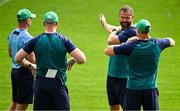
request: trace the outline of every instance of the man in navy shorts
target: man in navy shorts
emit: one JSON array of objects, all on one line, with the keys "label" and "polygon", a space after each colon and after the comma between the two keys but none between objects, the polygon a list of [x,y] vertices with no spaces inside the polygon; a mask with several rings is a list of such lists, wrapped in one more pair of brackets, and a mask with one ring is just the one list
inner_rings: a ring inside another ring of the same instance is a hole
[{"label": "man in navy shorts", "polygon": [[[16,56],[16,61],[20,64],[25,67],[30,67],[35,69],[35,65],[32,63],[24,59],[25,58],[33,51],[34,51],[36,59],[37,68],[36,69],[36,76],[34,98],[34,104],[33,109],[36,110],[70,110],[69,98],[68,94],[68,90],[66,86],[66,80],[67,78],[66,73],[66,69],[70,70],[72,66],[75,62],[79,64],[85,63],[86,59],[84,53],[79,49],[67,38],[65,36],[58,33],[56,31],[59,21],[58,17],[56,13],[52,11],[45,13],[43,23],[45,30],[45,32],[39,35],[28,42],[24,47],[24,48],[19,51]],[[69,53],[72,57],[67,63],[66,54]]]},{"label": "man in navy shorts", "polygon": [[149,21],[144,19],[140,19],[142,20],[139,20],[136,26],[137,30],[137,38],[124,44],[115,46],[110,46],[105,49],[105,54],[108,55],[117,55],[121,54],[128,57],[129,67],[129,77],[127,83],[127,91],[125,97],[125,103],[124,110],[140,110],[142,105],[144,110],[159,110],[158,97],[158,91],[156,81],[158,64],[160,55],[163,50],[168,47],[171,47],[175,45],[175,41],[171,38],[158,39],[150,38],[149,33],[151,26]]},{"label": "man in navy shorts", "polygon": [[[108,100],[110,108],[110,110],[121,110],[122,107],[123,109],[125,91],[126,89],[126,85],[129,71],[128,70],[129,67],[127,59],[128,58],[123,55],[114,55],[109,57],[108,71],[107,82],[107,90]],[[110,33],[108,39],[108,44],[114,45],[115,44],[120,44],[125,42],[130,38],[134,36],[136,36],[136,31],[134,26],[133,28],[133,19],[134,17],[133,10],[130,6],[126,5],[122,7],[121,7],[119,11],[119,16],[120,26],[114,26],[107,23],[105,18],[104,15],[100,14],[99,17],[100,22],[105,29]]]},{"label": "man in navy shorts", "polygon": [[[23,48],[25,43],[33,38],[32,37],[28,32],[28,29],[31,24],[31,19],[36,17],[36,15],[31,13],[28,9],[22,9],[18,11],[17,15],[18,27],[11,32],[8,39],[9,45],[9,55],[12,59],[12,68],[11,75],[12,91],[12,95],[13,103],[10,105],[9,110],[23,110],[27,109],[28,105],[28,104],[32,104],[33,94],[33,76],[31,72],[28,68],[22,67],[17,63],[15,61],[15,56],[18,51],[22,48]],[[35,58],[33,53],[32,53],[26,58],[30,61],[34,63],[35,62]]]}]

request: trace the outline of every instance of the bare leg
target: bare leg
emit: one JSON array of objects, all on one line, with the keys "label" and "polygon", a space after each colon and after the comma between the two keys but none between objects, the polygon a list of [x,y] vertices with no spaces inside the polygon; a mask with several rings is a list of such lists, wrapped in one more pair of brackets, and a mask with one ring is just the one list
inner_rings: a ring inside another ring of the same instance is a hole
[{"label": "bare leg", "polygon": [[121,106],[119,104],[117,105],[110,105],[110,110],[113,111],[120,111],[121,110]]},{"label": "bare leg", "polygon": [[16,110],[20,111],[18,110],[25,111],[27,109],[28,105],[29,104],[17,104],[16,109]]},{"label": "bare leg", "polygon": [[9,110],[10,111],[14,111],[16,109],[17,103],[13,102],[9,107],[8,111]]}]

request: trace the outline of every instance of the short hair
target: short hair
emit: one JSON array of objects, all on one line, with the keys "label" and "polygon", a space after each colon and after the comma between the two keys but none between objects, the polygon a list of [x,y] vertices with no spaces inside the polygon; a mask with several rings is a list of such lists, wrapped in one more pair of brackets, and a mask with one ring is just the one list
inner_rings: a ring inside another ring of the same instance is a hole
[{"label": "short hair", "polygon": [[21,20],[17,19],[18,24],[24,23],[28,20]]},{"label": "short hair", "polygon": [[134,15],[132,7],[128,5],[125,5],[121,7],[119,11],[120,14],[122,10],[124,12],[129,12],[133,15]]},{"label": "short hair", "polygon": [[21,20],[17,19],[18,24],[26,23],[27,22],[27,18],[26,20]]},{"label": "short hair", "polygon": [[17,15],[17,19],[18,23],[23,23],[27,21],[27,19],[23,20],[21,20],[19,15]]}]

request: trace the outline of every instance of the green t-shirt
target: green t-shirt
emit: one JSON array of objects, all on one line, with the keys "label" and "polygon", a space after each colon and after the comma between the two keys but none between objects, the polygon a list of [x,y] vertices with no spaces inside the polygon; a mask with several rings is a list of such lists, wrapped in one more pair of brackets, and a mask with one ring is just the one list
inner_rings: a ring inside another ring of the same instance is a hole
[{"label": "green t-shirt", "polygon": [[[111,56],[109,59],[108,72],[108,76],[110,76],[116,78],[126,78],[128,77],[129,69],[128,69],[129,67],[127,59],[127,57],[123,55],[114,55],[116,56]],[[129,28],[121,30],[122,31],[118,33],[118,37],[121,43],[125,42],[129,39],[127,38],[130,38],[136,35],[136,31],[134,27],[129,27]]]},{"label": "green t-shirt", "polygon": [[36,62],[37,66],[36,75],[38,77],[45,77],[49,69],[57,70],[57,72],[55,78],[58,78],[61,82],[64,86],[65,85],[66,79],[66,72],[67,62],[66,55],[67,51],[69,53],[75,49],[76,48],[71,41],[62,35],[61,35],[57,33],[47,34],[49,33],[44,33],[34,38],[27,43],[23,49],[28,53],[30,54],[33,50],[34,51],[36,58]]},{"label": "green t-shirt", "polygon": [[120,45],[121,46],[116,46],[113,48],[116,55],[120,55],[118,54],[124,55],[128,57],[129,67],[129,75],[127,83],[127,88],[132,89],[138,90],[147,89],[152,89],[157,87],[156,80],[158,64],[161,51],[167,47],[171,46],[170,45],[170,43],[169,39],[150,39],[148,40],[139,40],[132,42]]},{"label": "green t-shirt", "polygon": [[114,56],[110,56],[109,58],[108,73],[109,76],[117,78],[126,78],[128,77],[128,73],[129,69],[127,68],[129,68],[127,60],[127,57],[122,55],[116,55]]}]

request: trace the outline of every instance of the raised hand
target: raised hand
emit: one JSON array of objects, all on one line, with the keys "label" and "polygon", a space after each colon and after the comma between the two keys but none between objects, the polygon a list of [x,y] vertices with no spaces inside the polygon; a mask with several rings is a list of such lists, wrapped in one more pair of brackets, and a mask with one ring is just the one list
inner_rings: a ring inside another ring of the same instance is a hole
[{"label": "raised hand", "polygon": [[106,25],[106,19],[104,15],[102,14],[99,15],[99,20],[102,25],[104,26],[105,23]]}]

